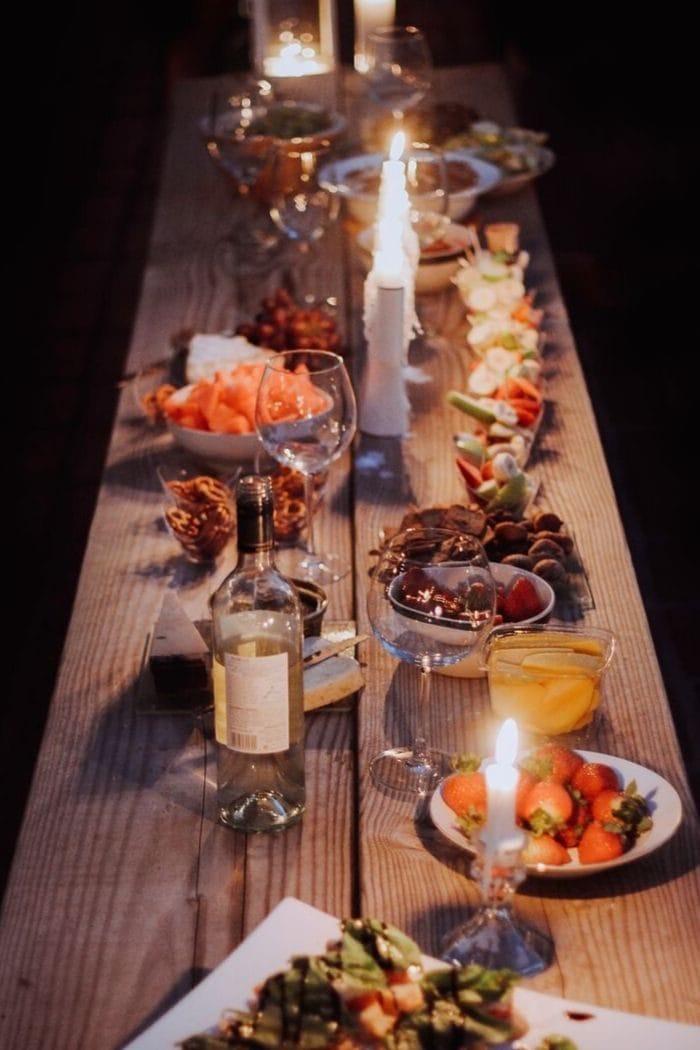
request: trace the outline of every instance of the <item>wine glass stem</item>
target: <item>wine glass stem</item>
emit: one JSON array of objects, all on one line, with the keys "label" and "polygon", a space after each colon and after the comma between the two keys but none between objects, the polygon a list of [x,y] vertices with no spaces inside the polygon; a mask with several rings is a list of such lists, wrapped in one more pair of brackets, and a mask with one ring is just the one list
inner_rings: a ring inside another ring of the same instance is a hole
[{"label": "wine glass stem", "polygon": [[421,663],[420,674],[420,687],[416,726],[412,748],[414,759],[417,763],[428,763],[427,737],[426,730],[431,681],[431,670],[429,662],[425,657]]},{"label": "wine glass stem", "polygon": [[306,519],[307,523],[306,540],[306,549],[308,555],[315,556],[316,552],[313,525],[314,505],[314,483],[312,474],[304,474],[304,494],[306,509]]}]

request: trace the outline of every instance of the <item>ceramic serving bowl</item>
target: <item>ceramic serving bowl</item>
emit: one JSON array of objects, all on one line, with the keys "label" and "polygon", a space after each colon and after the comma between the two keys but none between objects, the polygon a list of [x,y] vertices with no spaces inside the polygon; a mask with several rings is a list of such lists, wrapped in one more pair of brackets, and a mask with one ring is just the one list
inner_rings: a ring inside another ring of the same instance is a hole
[{"label": "ceramic serving bowl", "polygon": [[[541,602],[541,609],[536,615],[516,621],[517,625],[526,625],[536,623],[544,623],[550,618],[556,599],[555,592],[549,583],[534,573],[510,565],[497,562],[490,562],[490,569],[498,587],[502,587],[508,590],[518,576],[525,577],[533,586]],[[434,669],[439,673],[450,676],[463,678],[482,677],[486,674],[485,654],[481,646],[458,663]]]},{"label": "ceramic serving bowl", "polygon": [[[355,155],[330,161],[323,165],[318,175],[321,184],[339,194],[346,204],[349,215],[364,227],[370,225],[375,221],[376,215],[379,183],[384,155],[377,153]],[[470,155],[466,150],[448,150],[444,154],[448,169],[449,185],[448,216],[454,221],[460,221],[472,210],[480,196],[495,187],[501,177],[501,172],[495,166]]]},{"label": "ceramic serving bowl", "polygon": [[[263,451],[257,433],[249,433],[237,434],[216,432],[183,426],[166,416],[166,426],[178,445],[205,464],[220,469],[231,468],[240,464],[253,463],[257,455]],[[179,388],[169,399],[175,402],[187,400],[193,388],[191,384]]]}]

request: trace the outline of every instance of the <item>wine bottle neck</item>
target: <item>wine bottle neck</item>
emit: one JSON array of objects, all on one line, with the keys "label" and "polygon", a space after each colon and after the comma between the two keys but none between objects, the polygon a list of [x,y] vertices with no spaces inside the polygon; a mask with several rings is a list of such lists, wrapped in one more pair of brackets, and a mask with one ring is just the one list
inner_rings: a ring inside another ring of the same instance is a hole
[{"label": "wine bottle neck", "polygon": [[266,477],[246,476],[240,480],[237,495],[237,541],[239,554],[247,553],[256,554],[264,551],[271,552],[273,547],[273,503],[270,479]]}]

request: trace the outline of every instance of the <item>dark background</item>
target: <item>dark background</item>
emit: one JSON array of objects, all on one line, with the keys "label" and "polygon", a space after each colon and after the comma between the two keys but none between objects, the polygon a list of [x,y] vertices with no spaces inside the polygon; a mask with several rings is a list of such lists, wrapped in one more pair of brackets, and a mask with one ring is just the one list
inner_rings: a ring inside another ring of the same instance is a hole
[{"label": "dark background", "polygon": [[[9,864],[57,670],[126,356],[148,240],[170,92],[175,79],[247,68],[248,24],[235,2],[197,0],[150,4],[127,2],[105,8],[75,0],[42,12],[22,11],[9,43],[23,63],[7,89],[5,228],[9,316],[5,394],[9,412],[6,564],[10,581],[9,685],[2,705],[1,766],[5,777],[0,846]],[[584,366],[681,743],[695,787],[700,779],[697,646],[698,636],[697,440],[698,330],[696,299],[690,275],[694,257],[696,113],[692,109],[693,33],[678,5],[664,5],[653,20],[628,5],[584,5],[397,2],[397,22],[414,22],[426,29],[436,65],[495,60],[506,63],[523,126],[548,130],[558,164],[537,186],[580,356]],[[338,0],[342,59],[352,63],[352,4]]]}]

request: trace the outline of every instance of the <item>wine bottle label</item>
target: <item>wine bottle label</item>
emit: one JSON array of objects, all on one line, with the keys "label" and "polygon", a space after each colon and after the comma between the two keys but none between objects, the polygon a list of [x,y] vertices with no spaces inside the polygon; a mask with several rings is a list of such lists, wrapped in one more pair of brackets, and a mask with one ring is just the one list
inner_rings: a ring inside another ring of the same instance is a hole
[{"label": "wine bottle label", "polygon": [[285,751],[290,747],[288,657],[286,652],[263,656],[244,656],[224,653],[225,681],[225,707],[226,715],[225,738],[222,742],[234,750],[250,753],[263,754]]}]

